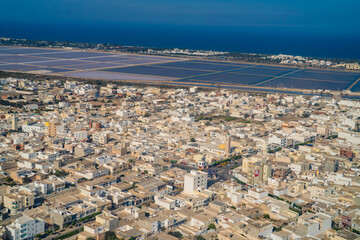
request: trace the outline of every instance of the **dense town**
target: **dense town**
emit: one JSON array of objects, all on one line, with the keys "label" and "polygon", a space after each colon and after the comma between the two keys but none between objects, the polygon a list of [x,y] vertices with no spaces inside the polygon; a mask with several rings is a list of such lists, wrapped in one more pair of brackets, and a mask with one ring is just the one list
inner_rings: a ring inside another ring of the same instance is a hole
[{"label": "dense town", "polygon": [[276,61],[280,64],[287,65],[295,65],[311,67],[330,68],[338,69],[355,70],[360,70],[360,66],[358,62],[351,62],[345,63],[343,62],[339,63],[333,62],[329,60],[319,59],[306,57],[289,55],[279,54],[278,55],[266,56],[262,58],[267,59],[274,61]]},{"label": "dense town", "polygon": [[248,93],[221,89],[175,88],[124,86],[113,84],[94,85],[79,81],[36,80],[9,78],[0,79],[0,239],[83,239],[157,239],[161,240],[190,239],[234,240],[257,239],[289,240],[294,239],[311,239],[347,240],[360,239],[360,157],[360,101],[319,96]]}]

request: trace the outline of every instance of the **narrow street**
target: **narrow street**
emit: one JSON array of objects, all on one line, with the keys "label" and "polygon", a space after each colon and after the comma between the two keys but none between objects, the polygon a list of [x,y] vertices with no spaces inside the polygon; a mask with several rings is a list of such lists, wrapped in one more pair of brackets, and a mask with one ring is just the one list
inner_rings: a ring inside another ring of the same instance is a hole
[{"label": "narrow street", "polygon": [[66,229],[62,232],[60,232],[61,230],[51,234],[45,238],[42,239],[47,240],[51,240],[57,238],[66,234],[70,232],[72,232],[78,230],[82,228],[83,224],[82,223],[79,227],[75,227],[71,228],[70,227]]}]

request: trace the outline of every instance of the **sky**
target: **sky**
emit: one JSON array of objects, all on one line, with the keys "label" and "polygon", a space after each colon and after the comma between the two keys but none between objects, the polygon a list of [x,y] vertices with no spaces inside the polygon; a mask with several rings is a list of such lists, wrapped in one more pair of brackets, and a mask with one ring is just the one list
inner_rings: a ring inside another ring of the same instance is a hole
[{"label": "sky", "polygon": [[[200,33],[202,31],[208,35],[212,32],[225,35],[231,37],[231,32],[237,32],[237,36],[245,35],[251,33],[257,36],[284,35],[292,36],[293,41],[302,35],[317,38],[319,43],[325,39],[334,39],[340,37],[344,39],[328,45],[341,44],[360,39],[360,0],[232,0],[29,0],[0,0],[0,37],[12,37],[33,39],[56,40],[55,38],[78,41],[87,39],[80,37],[89,34],[90,29],[95,29],[91,39],[88,35],[89,42],[100,41],[101,30],[104,29],[104,40],[114,43],[111,38],[119,38],[121,31],[134,35],[125,42],[131,44],[134,38],[151,38],[151,32],[161,31],[157,33],[165,38],[167,32],[174,35],[170,40],[175,44],[175,35]],[[110,36],[110,31],[119,33],[115,36]],[[139,44],[146,44],[145,41],[134,41]],[[149,32],[141,36],[138,31]],[[156,42],[161,42],[160,36]],[[187,32],[187,28],[193,30]]]}]

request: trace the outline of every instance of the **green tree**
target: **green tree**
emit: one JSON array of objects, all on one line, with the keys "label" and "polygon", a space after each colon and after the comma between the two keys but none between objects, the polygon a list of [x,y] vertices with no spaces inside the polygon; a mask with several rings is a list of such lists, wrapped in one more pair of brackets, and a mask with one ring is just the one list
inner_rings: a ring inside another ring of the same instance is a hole
[{"label": "green tree", "polygon": [[67,174],[69,173],[63,170],[60,170],[56,169],[54,175],[56,175],[58,177],[69,175]]},{"label": "green tree", "polygon": [[9,183],[13,181],[13,179],[12,178],[8,176],[6,179],[6,183],[7,181]]},{"label": "green tree", "polygon": [[117,238],[115,233],[113,231],[109,231],[105,233],[105,240],[118,240],[118,238]]},{"label": "green tree", "polygon": [[209,230],[213,229],[216,230],[216,227],[214,223],[210,223],[208,227],[208,231]]},{"label": "green tree", "polygon": [[25,177],[23,181],[24,185],[25,184],[31,183],[31,179],[27,177]]}]

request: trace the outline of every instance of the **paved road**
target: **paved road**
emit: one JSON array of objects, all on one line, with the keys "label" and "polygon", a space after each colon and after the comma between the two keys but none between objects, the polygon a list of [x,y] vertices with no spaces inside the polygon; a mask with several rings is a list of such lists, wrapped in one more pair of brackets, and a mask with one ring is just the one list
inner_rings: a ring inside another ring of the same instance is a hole
[{"label": "paved road", "polygon": [[52,234],[48,236],[45,238],[42,239],[47,240],[51,240],[66,234],[70,232],[72,232],[76,230],[81,229],[82,225],[78,226],[80,227],[67,228],[65,231],[61,232],[58,231],[57,233],[52,235]]},{"label": "paved road", "polygon": [[208,182],[208,186],[210,186],[217,182],[224,181],[230,179],[231,177],[229,173],[230,170],[237,166],[240,166],[241,164],[241,160],[235,160],[223,167],[219,166],[213,167],[207,170],[208,171],[213,171],[210,169],[212,169],[216,172],[217,176],[217,178],[215,179],[210,179]]}]

